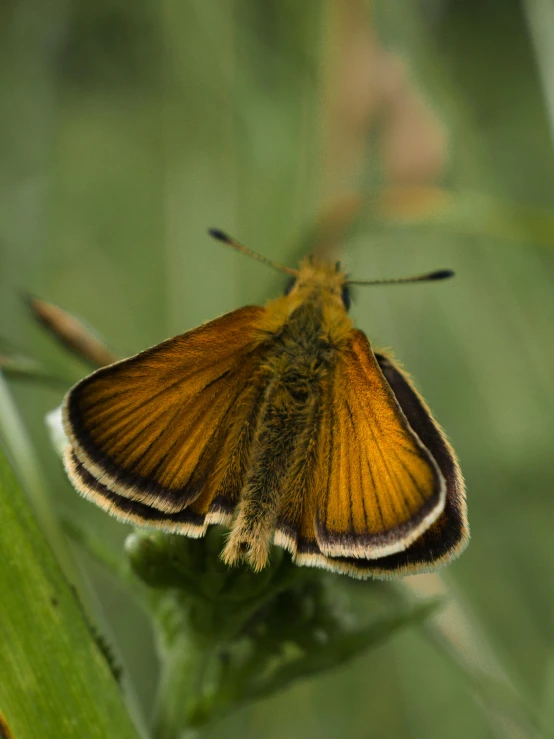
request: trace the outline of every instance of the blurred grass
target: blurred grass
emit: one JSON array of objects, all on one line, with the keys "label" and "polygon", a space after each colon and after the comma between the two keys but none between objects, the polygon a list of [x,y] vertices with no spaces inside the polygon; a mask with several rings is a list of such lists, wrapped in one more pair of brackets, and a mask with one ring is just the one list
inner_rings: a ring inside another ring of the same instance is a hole
[{"label": "blurred grass", "polygon": [[[280,290],[279,277],[208,240],[205,228],[217,225],[271,258],[290,263],[318,213],[331,176],[322,163],[327,89],[338,37],[336,8],[333,2],[189,2],[68,4],[53,0],[46,18],[38,0],[5,3],[0,11],[0,334],[64,374],[85,372],[31,325],[17,293],[23,287],[83,317],[126,355],[242,304],[262,301]],[[453,226],[374,224],[373,218],[345,244],[344,259],[357,278],[401,275],[443,267],[455,268],[458,278],[449,284],[358,291],[352,316],[377,345],[391,346],[414,377],[460,455],[468,486],[472,543],[447,574],[523,694],[545,708],[544,736],[554,729],[549,702],[554,654],[552,508],[554,419],[552,390],[554,297],[552,252],[536,244],[534,229],[517,222],[517,239],[510,238],[512,222],[500,220],[505,233],[478,234],[479,206],[468,199]],[[416,87],[450,134],[449,160],[439,180],[444,187],[553,214],[554,160],[550,126],[533,44],[520,3],[511,0],[479,2],[381,0],[372,4],[371,26],[384,45],[402,58]],[[459,674],[414,631],[340,671],[243,711],[209,734],[214,737],[350,736],[451,738],[491,736],[487,718]],[[148,625],[118,586],[93,563],[85,561],[143,704],[151,708],[157,671]],[[13,390],[29,428],[57,511],[67,510],[95,525],[117,544],[127,530],[78,498],[69,486],[46,440],[43,415],[61,400],[59,391],[13,383]],[[362,182],[379,181],[380,157],[375,153],[362,160]],[[360,607],[364,607],[364,588],[357,588]]]}]

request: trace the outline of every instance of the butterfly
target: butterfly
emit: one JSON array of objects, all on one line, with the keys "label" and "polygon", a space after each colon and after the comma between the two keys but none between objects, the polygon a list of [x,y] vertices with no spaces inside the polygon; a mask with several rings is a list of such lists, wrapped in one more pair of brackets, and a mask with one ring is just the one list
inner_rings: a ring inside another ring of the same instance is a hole
[{"label": "butterfly", "polygon": [[219,231],[211,230],[213,237],[288,274],[291,281],[284,295],[261,306],[242,307],[131,357],[95,371],[68,391],[63,404],[63,422],[69,441],[65,454],[66,471],[77,491],[123,521],[201,538],[212,523],[230,527],[222,557],[230,566],[244,560],[257,572],[268,563],[272,543],[289,551],[296,564],[318,567],[360,578],[385,578],[431,570],[461,554],[469,538],[464,483],[454,451],[407,375],[384,353],[374,352],[364,332],[355,328],[348,314],[350,285],[437,280],[452,275],[448,270],[400,280],[352,281],[338,264],[305,257],[296,271],[258,255]]}]

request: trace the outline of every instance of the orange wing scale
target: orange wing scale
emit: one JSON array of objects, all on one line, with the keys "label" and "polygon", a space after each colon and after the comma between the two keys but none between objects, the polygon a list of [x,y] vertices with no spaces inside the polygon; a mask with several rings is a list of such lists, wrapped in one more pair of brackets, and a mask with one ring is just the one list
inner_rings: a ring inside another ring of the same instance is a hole
[{"label": "orange wing scale", "polygon": [[265,383],[260,361],[266,335],[260,327],[264,308],[246,307],[233,312],[126,360],[97,371],[77,385],[67,396],[64,405],[64,422],[72,447],[66,458],[68,472],[77,489],[97,502],[104,495],[104,505],[126,520],[139,520],[145,508],[151,507],[161,514],[149,513],[144,518],[153,522],[168,519],[166,528],[175,529],[181,511],[195,501],[182,519],[206,516],[217,494],[228,498],[224,507],[230,510],[238,498],[251,438]]},{"label": "orange wing scale", "polygon": [[445,482],[436,462],[409,425],[377,362],[366,337],[361,331],[353,330],[351,340],[335,372],[332,392],[329,396],[321,448],[322,466],[327,467],[316,517],[316,536],[322,552],[327,556],[382,557],[403,550],[434,522],[443,510],[445,499]]}]

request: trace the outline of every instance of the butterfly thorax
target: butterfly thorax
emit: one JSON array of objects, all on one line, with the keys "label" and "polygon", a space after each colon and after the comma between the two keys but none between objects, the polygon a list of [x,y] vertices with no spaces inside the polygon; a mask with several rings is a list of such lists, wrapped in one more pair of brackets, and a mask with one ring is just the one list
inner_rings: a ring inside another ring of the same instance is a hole
[{"label": "butterfly thorax", "polygon": [[307,258],[301,262],[298,276],[288,294],[267,303],[263,328],[270,335],[280,339],[283,344],[287,344],[293,351],[305,348],[312,352],[326,344],[339,351],[347,341],[352,327],[352,322],[348,315],[342,298],[346,275],[333,264],[325,262],[317,262]]}]

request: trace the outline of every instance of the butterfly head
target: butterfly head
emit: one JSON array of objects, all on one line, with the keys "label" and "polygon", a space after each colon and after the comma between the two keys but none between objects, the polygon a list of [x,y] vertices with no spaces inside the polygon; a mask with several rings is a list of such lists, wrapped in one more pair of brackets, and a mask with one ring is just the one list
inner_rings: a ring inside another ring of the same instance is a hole
[{"label": "butterfly head", "polygon": [[301,261],[297,275],[290,279],[285,290],[285,294],[302,302],[312,300],[323,299],[339,306],[344,310],[348,311],[350,304],[350,295],[347,283],[347,275],[342,271],[340,262],[321,261],[309,256]]}]

